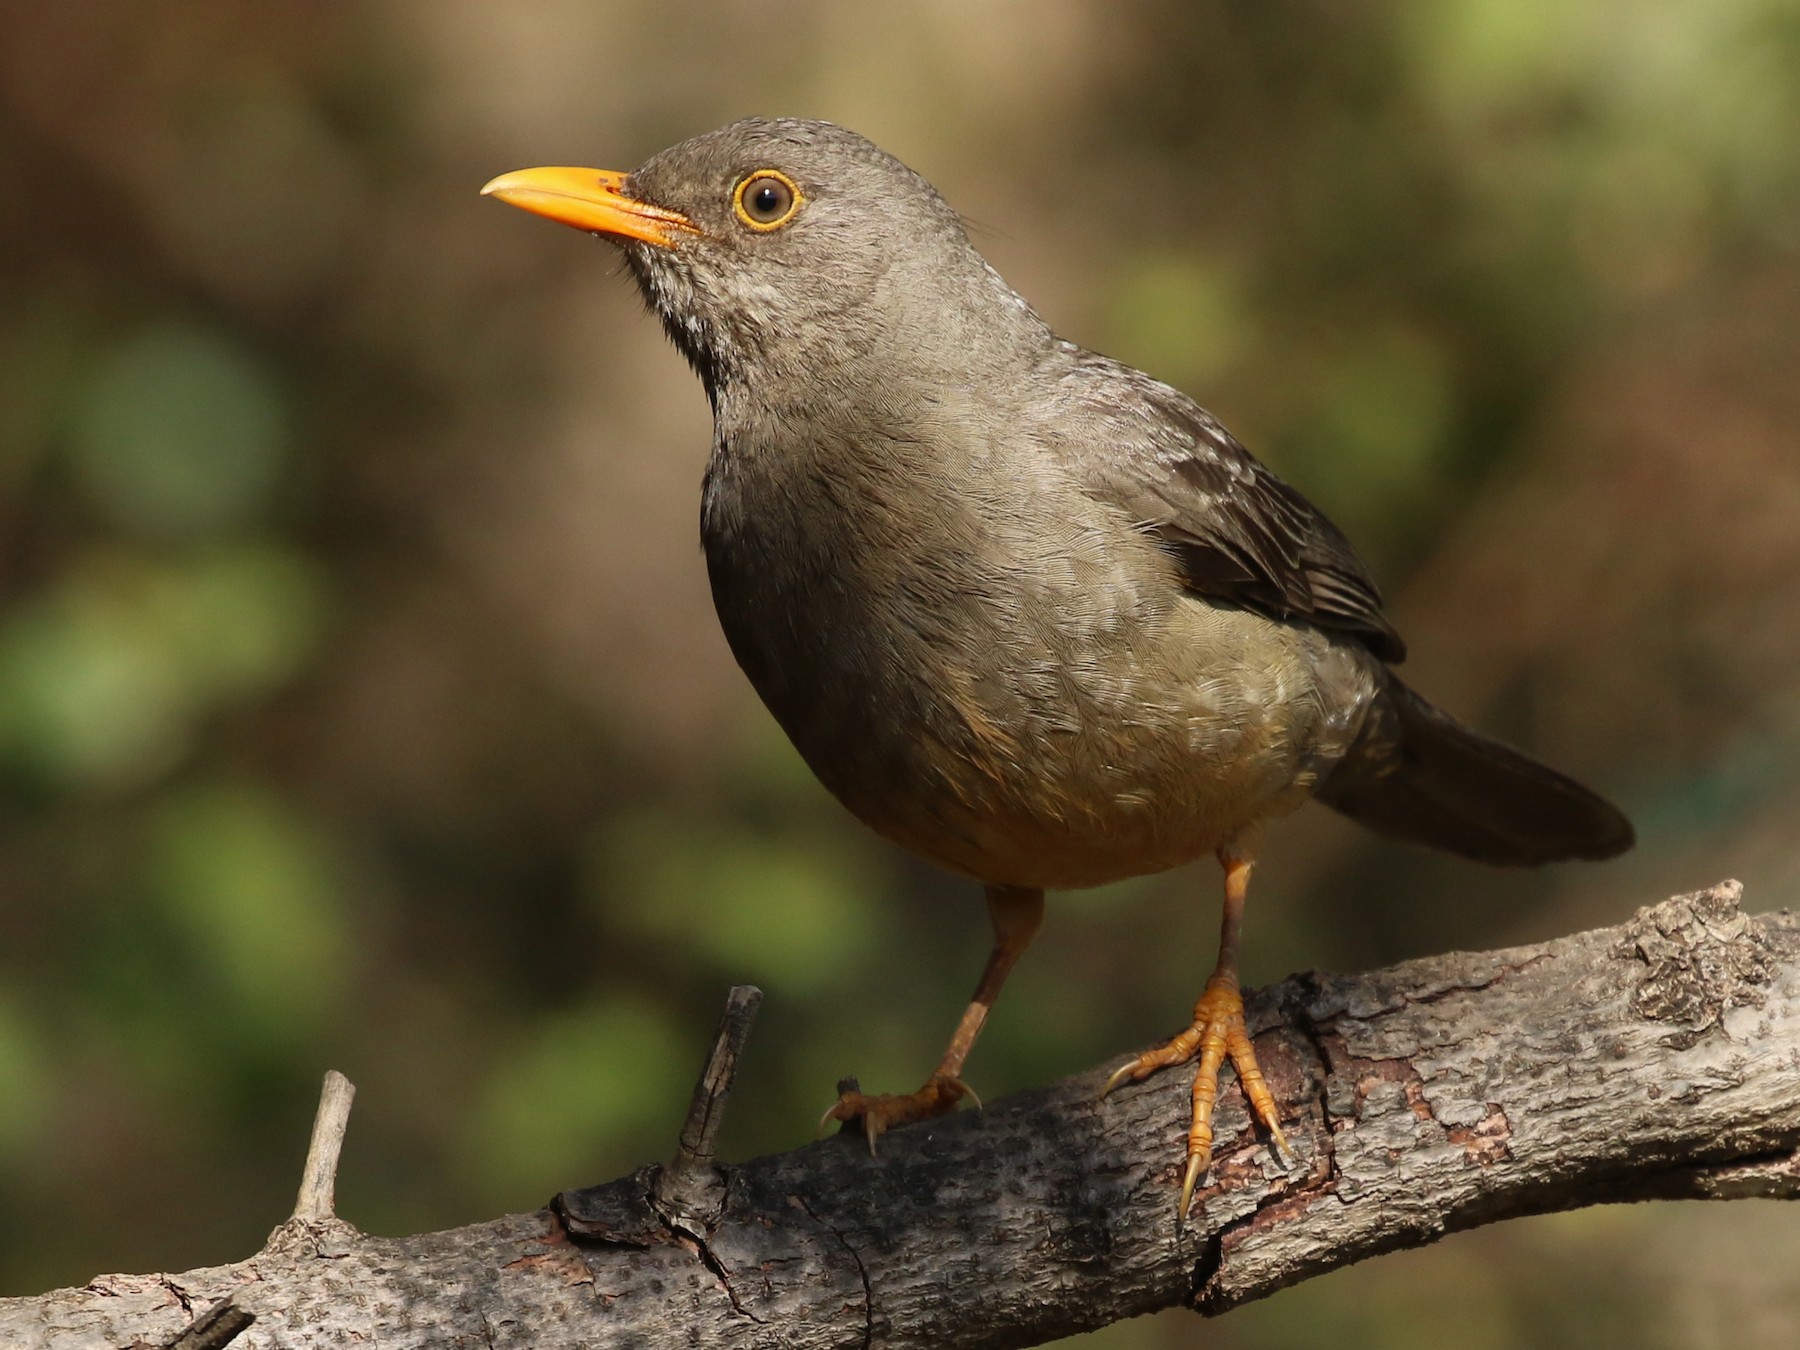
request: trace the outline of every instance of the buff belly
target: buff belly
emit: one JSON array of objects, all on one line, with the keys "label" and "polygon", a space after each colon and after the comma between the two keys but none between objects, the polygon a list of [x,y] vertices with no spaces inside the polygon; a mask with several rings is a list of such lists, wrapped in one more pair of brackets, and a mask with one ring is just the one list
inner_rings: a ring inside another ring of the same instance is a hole
[{"label": "buff belly", "polygon": [[[1162,654],[1141,652],[1110,670],[1071,665],[1054,682],[1006,681],[996,690],[990,665],[983,686],[943,671],[917,701],[928,713],[896,728],[905,743],[871,748],[870,764],[905,765],[901,772],[858,773],[847,782],[823,754],[813,767],[854,813],[891,840],[952,870],[988,883],[1051,889],[1081,888],[1165,870],[1233,845],[1249,846],[1259,825],[1295,810],[1353,741],[1374,683],[1367,653],[1315,631],[1189,599],[1161,638]],[[826,743],[841,751],[844,731],[823,730]],[[871,738],[882,720],[868,719],[860,734]],[[794,738],[809,755],[807,728]]]}]

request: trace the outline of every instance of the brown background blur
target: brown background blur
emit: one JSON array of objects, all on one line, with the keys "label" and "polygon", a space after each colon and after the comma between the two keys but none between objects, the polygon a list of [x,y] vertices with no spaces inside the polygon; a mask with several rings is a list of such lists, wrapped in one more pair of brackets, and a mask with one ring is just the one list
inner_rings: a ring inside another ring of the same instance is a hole
[{"label": "brown background blur", "polygon": [[[338,1066],[361,1088],[338,1191],[346,1218],[383,1234],[472,1222],[666,1154],[727,983],[752,980],[769,992],[726,1132],[729,1157],[805,1140],[838,1075],[908,1089],[932,1064],[986,951],[976,890],[870,838],[808,779],[734,668],[711,615],[695,534],[706,403],[603,245],[477,198],[495,172],[544,162],[627,168],[666,144],[747,113],[819,115],[855,126],[926,174],[971,219],[979,246],[1062,333],[1162,375],[1197,396],[1350,532],[1387,588],[1423,691],[1614,795],[1639,822],[1641,848],[1616,864],[1506,874],[1378,843],[1315,807],[1276,833],[1248,919],[1246,979],[1556,936],[1729,874],[1765,909],[1800,890],[1800,8],[1789,0],[1307,0],[718,3],[0,2],[0,1286],[0,1294],[247,1256],[290,1204],[320,1073]],[[1334,1275],[1207,1326],[1180,1314],[1109,1329],[1093,1346],[1791,1346],[1800,1342],[1800,1215],[1747,1203],[1600,1210],[1491,1229]],[[1218,883],[1208,869],[1057,899],[971,1067],[988,1098],[1097,1063],[1179,1026],[1211,958]]]}]

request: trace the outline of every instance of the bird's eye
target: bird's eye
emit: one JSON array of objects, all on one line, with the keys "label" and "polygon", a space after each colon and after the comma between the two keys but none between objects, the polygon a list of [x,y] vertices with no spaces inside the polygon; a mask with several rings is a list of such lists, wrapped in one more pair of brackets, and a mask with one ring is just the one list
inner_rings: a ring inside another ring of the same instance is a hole
[{"label": "bird's eye", "polygon": [[784,174],[765,168],[739,182],[734,201],[736,215],[742,223],[754,230],[765,232],[780,228],[792,219],[802,201],[802,196],[796,184]]}]

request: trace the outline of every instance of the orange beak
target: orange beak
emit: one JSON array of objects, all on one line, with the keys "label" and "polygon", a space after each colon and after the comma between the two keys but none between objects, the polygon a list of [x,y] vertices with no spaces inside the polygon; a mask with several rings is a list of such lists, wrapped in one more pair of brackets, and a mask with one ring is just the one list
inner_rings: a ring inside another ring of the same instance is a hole
[{"label": "orange beak", "polygon": [[701,231],[685,216],[632,197],[623,190],[625,173],[568,167],[542,167],[506,173],[485,184],[480,193],[584,231],[638,240],[669,248],[682,233],[696,234]]}]

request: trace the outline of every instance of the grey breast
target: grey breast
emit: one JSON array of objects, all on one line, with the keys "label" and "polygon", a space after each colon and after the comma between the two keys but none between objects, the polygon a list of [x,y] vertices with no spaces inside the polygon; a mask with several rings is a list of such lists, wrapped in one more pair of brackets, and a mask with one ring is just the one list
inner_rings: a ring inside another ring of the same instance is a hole
[{"label": "grey breast", "polygon": [[906,846],[985,881],[1078,886],[1165,868],[1216,847],[1257,818],[1296,806],[1315,775],[1308,762],[1329,760],[1331,710],[1316,688],[1335,644],[1316,632],[1203,601],[1183,591],[1168,558],[1117,506],[1089,497],[1066,472],[1047,432],[938,391],[926,404],[861,423],[852,435],[826,418],[753,419],[720,434],[706,482],[703,531],[715,600],[729,643],[748,677],[820,779],[862,820]]}]

